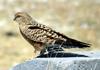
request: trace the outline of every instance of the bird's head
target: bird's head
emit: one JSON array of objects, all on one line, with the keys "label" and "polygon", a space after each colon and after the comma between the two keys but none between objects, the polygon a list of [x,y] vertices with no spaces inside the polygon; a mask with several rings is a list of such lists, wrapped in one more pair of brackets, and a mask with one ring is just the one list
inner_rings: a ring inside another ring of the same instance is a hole
[{"label": "bird's head", "polygon": [[14,21],[15,21],[20,24],[24,24],[27,25],[32,24],[32,20],[33,21],[31,16],[25,12],[17,12],[15,15]]}]

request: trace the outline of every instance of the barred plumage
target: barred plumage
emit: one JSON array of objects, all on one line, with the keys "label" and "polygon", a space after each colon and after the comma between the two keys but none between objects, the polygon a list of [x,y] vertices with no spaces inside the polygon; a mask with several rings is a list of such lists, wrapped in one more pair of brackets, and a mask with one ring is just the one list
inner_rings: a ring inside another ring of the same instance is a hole
[{"label": "barred plumage", "polygon": [[44,25],[40,24],[33,19],[31,19],[33,18],[26,13],[24,12],[19,12],[15,14],[15,19],[14,19],[18,24],[19,22],[19,27],[20,31],[23,36],[29,43],[33,45],[36,51],[40,50],[38,51],[40,51],[45,48],[45,45],[50,44],[50,45],[55,43],[55,41],[58,45],[59,44],[63,42],[65,43],[62,45],[66,45],[61,47],[68,48],[69,47],[74,48],[79,47],[77,48],[89,47],[89,44],[78,41],[70,38],[60,33],[55,31],[48,27]]}]

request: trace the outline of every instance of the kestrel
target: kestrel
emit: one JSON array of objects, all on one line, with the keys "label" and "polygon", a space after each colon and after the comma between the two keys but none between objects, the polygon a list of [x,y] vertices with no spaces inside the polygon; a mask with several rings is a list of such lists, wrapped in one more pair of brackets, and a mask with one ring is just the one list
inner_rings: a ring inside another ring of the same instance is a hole
[{"label": "kestrel", "polygon": [[60,33],[55,31],[56,30],[53,30],[50,28],[44,25],[39,23],[28,14],[25,12],[17,12],[15,15],[14,21],[16,21],[19,25],[19,29],[22,35],[35,49],[35,51],[42,51],[46,46],[47,45],[51,45],[56,43],[57,44],[62,45],[60,44],[64,45],[60,47],[67,48],[78,48],[89,47],[90,45],[86,43],[78,41],[79,40],[75,40],[64,35]]}]

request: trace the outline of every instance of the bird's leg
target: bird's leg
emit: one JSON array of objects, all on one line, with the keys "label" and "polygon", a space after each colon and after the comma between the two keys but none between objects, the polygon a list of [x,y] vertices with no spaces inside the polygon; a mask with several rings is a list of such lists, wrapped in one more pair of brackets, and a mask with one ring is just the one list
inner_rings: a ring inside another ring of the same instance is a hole
[{"label": "bird's leg", "polygon": [[45,48],[41,50],[40,55],[41,55],[45,54],[46,50],[46,48]]},{"label": "bird's leg", "polygon": [[45,49],[44,47],[41,51],[40,54],[41,55],[48,53],[47,50],[48,45],[44,45]]},{"label": "bird's leg", "polygon": [[46,47],[42,49],[40,53],[40,55],[42,55],[48,53],[53,53],[57,52],[64,51],[62,47],[64,42],[61,40],[56,41],[54,44],[49,44],[43,45]]},{"label": "bird's leg", "polygon": [[40,53],[40,55],[49,54],[49,53],[53,53],[55,50],[52,49],[55,47],[51,44],[47,44],[46,43],[45,48],[42,49]]}]

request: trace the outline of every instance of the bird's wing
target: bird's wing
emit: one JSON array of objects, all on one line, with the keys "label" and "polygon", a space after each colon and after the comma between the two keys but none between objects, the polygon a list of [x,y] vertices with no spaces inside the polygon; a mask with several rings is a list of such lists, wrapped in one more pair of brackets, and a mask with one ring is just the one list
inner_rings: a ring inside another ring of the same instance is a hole
[{"label": "bird's wing", "polygon": [[71,38],[67,38],[67,40],[66,41],[58,40],[55,41],[55,44],[59,44],[60,45],[64,48],[83,48],[90,47],[90,44],[79,41]]},{"label": "bird's wing", "polygon": [[85,43],[77,40],[75,40],[64,35],[60,33],[55,31],[50,28],[43,25],[38,26],[40,27],[36,26],[30,26],[29,29],[33,30],[35,33],[35,30],[37,34],[36,35],[36,36],[34,34],[35,39],[37,37],[38,38],[34,40],[45,43],[47,42],[51,42],[55,40],[57,44],[58,43],[61,44],[63,43],[63,47],[66,48],[79,48],[90,47],[90,44]]},{"label": "bird's wing", "polygon": [[29,38],[37,42],[47,43],[51,43],[55,41],[55,40],[59,38],[59,39],[63,39],[57,35],[58,34],[54,32],[56,31],[54,31],[50,28],[46,27],[43,27],[39,26],[41,27],[35,26],[29,26],[29,28],[28,28],[30,32],[28,32],[28,34],[29,36],[27,37],[31,37]]}]

